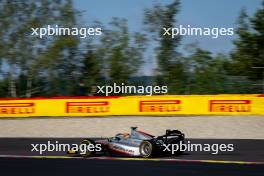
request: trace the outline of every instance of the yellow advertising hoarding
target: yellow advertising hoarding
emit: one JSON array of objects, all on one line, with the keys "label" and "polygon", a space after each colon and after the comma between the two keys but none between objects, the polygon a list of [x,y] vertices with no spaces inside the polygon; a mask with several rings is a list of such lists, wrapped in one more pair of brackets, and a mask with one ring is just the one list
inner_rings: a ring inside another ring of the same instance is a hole
[{"label": "yellow advertising hoarding", "polygon": [[264,95],[249,94],[250,95],[176,95],[154,96],[135,96],[113,97],[71,97],[41,98],[9,99],[0,99],[0,117],[22,117],[45,116],[98,116],[121,115],[264,115]]}]

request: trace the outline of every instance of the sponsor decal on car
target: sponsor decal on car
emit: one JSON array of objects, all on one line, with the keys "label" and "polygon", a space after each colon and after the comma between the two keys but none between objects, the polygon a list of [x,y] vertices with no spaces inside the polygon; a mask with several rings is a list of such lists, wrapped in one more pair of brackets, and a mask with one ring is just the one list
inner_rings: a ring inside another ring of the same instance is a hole
[{"label": "sponsor decal on car", "polygon": [[111,149],[117,152],[128,154],[134,154],[134,151],[130,149],[120,146],[121,145],[110,144],[110,148],[113,148]]},{"label": "sponsor decal on car", "polygon": [[110,111],[110,109],[109,102],[105,101],[98,101],[94,102],[66,102],[66,113],[105,113]]},{"label": "sponsor decal on car", "polygon": [[140,101],[139,106],[139,111],[142,112],[172,112],[181,111],[181,101],[179,100],[150,100],[148,101]]},{"label": "sponsor decal on car", "polygon": [[35,113],[35,104],[33,103],[0,103],[0,114],[31,114]]},{"label": "sponsor decal on car", "polygon": [[251,112],[251,101],[249,100],[210,100],[209,103],[209,111],[212,112]]}]

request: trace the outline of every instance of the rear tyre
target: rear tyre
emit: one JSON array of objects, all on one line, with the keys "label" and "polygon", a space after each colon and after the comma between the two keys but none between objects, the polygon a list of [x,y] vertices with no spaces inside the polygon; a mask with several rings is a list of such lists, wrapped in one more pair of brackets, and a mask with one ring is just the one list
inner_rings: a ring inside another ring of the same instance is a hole
[{"label": "rear tyre", "polygon": [[149,158],[153,156],[154,154],[154,149],[155,145],[150,141],[142,141],[142,142],[139,147],[139,151],[141,156],[145,158]]},{"label": "rear tyre", "polygon": [[[87,150],[90,148],[87,146],[91,145],[95,146],[95,142],[94,141],[89,139],[86,139],[82,141],[81,144],[82,146],[80,151],[80,155],[83,157],[91,157],[95,155],[95,151],[93,151]],[[81,151],[82,150],[84,151]]]}]

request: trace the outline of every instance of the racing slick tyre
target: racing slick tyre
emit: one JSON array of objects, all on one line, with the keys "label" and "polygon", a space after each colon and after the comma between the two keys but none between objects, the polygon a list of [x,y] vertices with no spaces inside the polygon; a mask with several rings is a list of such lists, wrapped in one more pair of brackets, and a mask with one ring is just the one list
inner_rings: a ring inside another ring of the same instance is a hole
[{"label": "racing slick tyre", "polygon": [[82,149],[83,150],[85,151],[80,151],[80,155],[83,157],[91,157],[95,155],[95,151],[89,151],[88,148],[89,148],[88,145],[92,145],[95,146],[95,142],[94,141],[89,139],[86,139],[82,141],[81,144],[82,145],[86,146],[84,150],[83,146]]},{"label": "racing slick tyre", "polygon": [[145,158],[149,158],[154,156],[155,152],[155,144],[151,141],[142,141],[139,147],[139,151],[141,156]]}]

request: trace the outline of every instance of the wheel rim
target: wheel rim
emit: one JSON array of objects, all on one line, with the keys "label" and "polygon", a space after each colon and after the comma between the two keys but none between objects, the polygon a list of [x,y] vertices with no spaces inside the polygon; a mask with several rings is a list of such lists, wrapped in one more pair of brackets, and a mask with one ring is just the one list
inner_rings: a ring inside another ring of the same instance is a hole
[{"label": "wheel rim", "polygon": [[[89,156],[91,153],[91,151],[87,151],[87,147],[84,154],[83,152],[81,155],[84,156]],[[88,140],[85,140],[80,143],[82,144],[86,144],[86,147],[90,144],[92,143]]]},{"label": "wheel rim", "polygon": [[152,149],[152,147],[150,143],[148,142],[144,143],[141,147],[141,151],[140,149],[141,155],[145,157],[150,156]]}]

